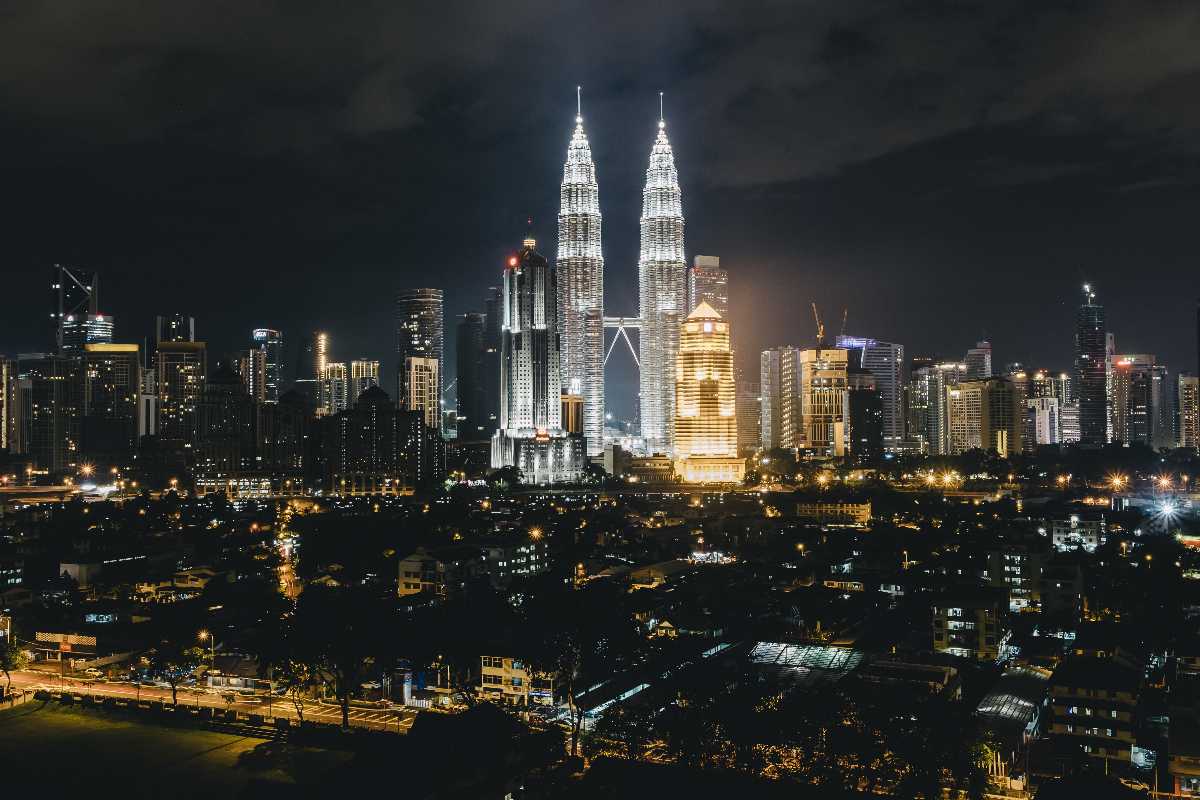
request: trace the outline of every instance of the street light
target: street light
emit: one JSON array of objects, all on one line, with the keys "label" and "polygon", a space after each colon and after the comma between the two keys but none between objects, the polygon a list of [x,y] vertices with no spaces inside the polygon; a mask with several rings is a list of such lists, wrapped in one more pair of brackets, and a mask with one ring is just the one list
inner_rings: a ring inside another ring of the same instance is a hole
[{"label": "street light", "polygon": [[201,629],[198,633],[197,637],[200,642],[208,641],[210,648],[210,666],[215,663],[215,640],[211,633],[207,629]]}]

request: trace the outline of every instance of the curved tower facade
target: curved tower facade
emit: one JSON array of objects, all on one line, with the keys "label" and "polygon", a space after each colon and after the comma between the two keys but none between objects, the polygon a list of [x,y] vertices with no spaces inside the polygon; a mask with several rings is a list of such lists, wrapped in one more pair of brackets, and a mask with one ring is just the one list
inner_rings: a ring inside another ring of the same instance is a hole
[{"label": "curved tower facade", "polygon": [[673,421],[675,414],[674,378],[681,325],[686,315],[687,287],[684,248],[684,223],[679,182],[671,148],[665,132],[665,122],[660,118],[657,137],[651,151],[643,197],[643,210],[640,223],[639,300],[641,325],[640,342],[640,424],[647,451],[673,453]]},{"label": "curved tower facade", "polygon": [[601,215],[598,200],[598,186],[589,143],[583,128],[582,115],[577,115],[575,128],[568,147],[561,186],[557,253],[558,321],[561,338],[562,383],[564,393],[582,396],[583,402],[583,430],[589,455],[599,454],[603,448],[604,392],[603,261],[601,239]]}]

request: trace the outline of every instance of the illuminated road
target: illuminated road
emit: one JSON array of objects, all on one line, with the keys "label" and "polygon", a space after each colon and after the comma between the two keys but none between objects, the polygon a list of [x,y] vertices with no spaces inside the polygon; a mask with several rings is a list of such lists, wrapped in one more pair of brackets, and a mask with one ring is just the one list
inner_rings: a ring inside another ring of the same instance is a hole
[{"label": "illuminated road", "polygon": [[[121,682],[95,682],[71,678],[62,679],[52,674],[34,671],[11,672],[13,690],[35,691],[39,689],[55,690],[70,689],[81,695],[162,701],[170,704],[171,693],[169,688],[154,686],[142,686]],[[297,720],[296,708],[290,699],[276,697],[256,702],[239,701],[227,704],[225,696],[215,690],[180,687],[177,695],[179,707],[209,706],[221,710],[234,710],[244,714],[261,714],[268,717],[280,717]],[[352,708],[349,714],[350,726],[407,733],[418,713],[412,709],[400,707],[382,708]],[[338,706],[306,701],[303,705],[303,719],[340,725],[341,711]]]}]

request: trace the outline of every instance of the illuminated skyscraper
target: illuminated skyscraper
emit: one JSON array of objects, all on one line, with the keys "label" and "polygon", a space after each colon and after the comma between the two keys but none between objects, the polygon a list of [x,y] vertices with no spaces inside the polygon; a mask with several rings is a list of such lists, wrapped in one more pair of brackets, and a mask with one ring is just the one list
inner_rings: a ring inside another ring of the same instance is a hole
[{"label": "illuminated skyscraper", "polygon": [[1200,449],[1200,378],[1194,375],[1179,374],[1178,379],[1178,411],[1179,425],[1178,446],[1189,449],[1194,452]]},{"label": "illuminated skyscraper", "polygon": [[155,372],[157,377],[158,397],[157,405],[158,417],[156,428],[160,439],[175,443],[186,443],[192,440],[196,427],[196,409],[204,390],[207,373],[207,357],[205,343],[190,341],[160,341],[156,349]]},{"label": "illuminated skyscraper", "polygon": [[156,317],[156,345],[165,342],[195,342],[195,325],[194,318],[183,314],[172,314],[170,315],[160,315]]},{"label": "illuminated skyscraper", "polygon": [[238,373],[244,388],[249,397],[259,402],[266,402],[267,378],[266,351],[255,346],[249,349],[241,352],[237,355],[234,369]]},{"label": "illuminated skyscraper", "polygon": [[640,414],[641,434],[648,452],[673,453],[672,435],[674,412],[673,379],[681,325],[686,314],[687,295],[686,264],[684,249],[684,223],[679,182],[671,147],[665,132],[665,122],[660,116],[657,137],[653,146],[646,175],[640,230],[639,282],[640,334]]},{"label": "illuminated skyscraper", "polygon": [[323,408],[318,409],[318,415],[333,415],[351,406],[353,398],[351,398],[349,376],[346,363],[326,361],[322,370],[320,378],[320,394]]},{"label": "illuminated skyscraper", "polygon": [[1110,422],[1108,416],[1108,363],[1106,341],[1106,327],[1104,307],[1095,303],[1095,294],[1089,284],[1083,286],[1084,302],[1077,310],[1075,341],[1075,393],[1079,409],[1079,443],[1087,447],[1101,447],[1107,442]]},{"label": "illuminated skyscraper", "polygon": [[694,309],[702,302],[707,302],[725,321],[729,319],[728,273],[720,264],[720,258],[715,256],[697,255],[687,273],[688,311]]},{"label": "illuminated skyscraper", "polygon": [[505,266],[501,328],[501,384],[500,425],[492,440],[491,465],[496,468],[515,466],[521,470],[526,481],[539,484],[577,480],[581,475],[585,453],[582,438],[566,435],[561,420],[562,373],[559,361],[556,272],[537,250],[534,238],[526,238],[520,252],[510,257]]},{"label": "illuminated skyscraper", "polygon": [[560,193],[560,209],[558,219],[558,251],[556,261],[563,392],[583,397],[583,430],[589,454],[599,454],[603,446],[604,401],[604,337],[603,316],[604,266],[601,234],[602,222],[598,198],[598,186],[589,143],[583,128],[581,110],[577,108],[576,125],[568,147]]},{"label": "illuminated skyscraper", "polygon": [[[443,290],[431,288],[401,289],[397,295],[396,308],[397,364],[398,368],[397,401],[401,410],[417,410],[406,405],[408,399],[414,395],[406,383],[408,372],[406,365],[408,358],[435,359],[438,363],[439,381],[442,377],[444,360],[443,345]],[[439,401],[441,388],[437,387]]]},{"label": "illuminated skyscraper", "polygon": [[675,372],[674,435],[676,473],[686,482],[740,482],[744,475],[745,461],[738,456],[737,435],[736,395],[730,339],[730,326],[711,305],[702,300],[682,324]]},{"label": "illuminated skyscraper", "polygon": [[992,377],[993,373],[992,364],[992,348],[989,341],[978,341],[974,348],[969,348],[963,361],[967,366],[967,379],[974,380]]},{"label": "illuminated skyscraper", "polygon": [[850,351],[849,359],[851,366],[869,370],[875,378],[875,386],[881,397],[883,417],[882,425],[883,447],[886,452],[898,452],[904,448],[904,429],[903,388],[905,381],[905,357],[903,345],[868,338],[839,335],[836,340],[836,346]]},{"label": "illuminated skyscraper", "polygon": [[839,457],[844,456],[849,442],[847,420],[848,351],[836,347],[800,350],[800,386],[801,434],[804,439],[796,444],[814,455]]},{"label": "illuminated skyscraper", "polygon": [[252,344],[264,352],[265,375],[264,392],[264,401],[274,403],[278,401],[282,391],[284,369],[283,344],[283,334],[278,330],[263,328],[257,328],[252,331]]},{"label": "illuminated skyscraper", "polygon": [[408,393],[404,400],[405,410],[416,412],[420,412],[426,426],[435,430],[440,430],[441,423],[440,392],[440,362],[434,357],[408,356],[404,363],[402,382]]},{"label": "illuminated skyscraper", "polygon": [[131,466],[138,439],[139,395],[141,390],[142,360],[139,344],[94,343],[86,345],[84,357],[84,376],[82,418],[82,439],[85,460],[98,467]]},{"label": "illuminated skyscraper", "polygon": [[[58,265],[53,266],[51,282],[52,300],[51,318],[55,326],[55,344],[61,352],[64,346],[64,324],[69,317],[78,320],[84,320],[90,315],[98,314],[99,277],[97,272]],[[82,349],[71,354],[78,357],[82,355]]]},{"label": "illuminated skyscraper", "polygon": [[60,354],[73,357],[82,357],[87,344],[107,344],[113,342],[113,319],[111,315],[89,313],[87,314],[68,314],[61,320],[60,331],[61,335]]}]

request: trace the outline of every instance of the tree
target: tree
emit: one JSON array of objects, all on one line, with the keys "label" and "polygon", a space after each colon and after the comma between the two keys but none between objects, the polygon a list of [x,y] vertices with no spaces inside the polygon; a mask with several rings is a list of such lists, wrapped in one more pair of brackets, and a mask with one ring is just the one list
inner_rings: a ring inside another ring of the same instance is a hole
[{"label": "tree", "polygon": [[24,650],[20,648],[13,637],[6,637],[0,645],[0,670],[4,673],[6,680],[5,696],[11,693],[11,671],[17,671],[27,668],[29,661],[28,656]]},{"label": "tree", "polygon": [[321,678],[310,665],[298,660],[287,659],[278,664],[274,676],[275,681],[284,689],[286,695],[294,706],[299,722],[303,723],[304,699],[311,696],[322,684]]},{"label": "tree", "polygon": [[343,729],[349,729],[349,702],[370,666],[381,659],[380,643],[387,641],[393,632],[388,629],[390,620],[383,602],[358,586],[333,587],[315,584],[305,589],[298,601],[290,632],[292,659],[304,664],[328,691],[334,695],[341,707]]},{"label": "tree", "polygon": [[203,661],[205,654],[203,649],[190,643],[184,645],[179,637],[163,638],[149,655],[151,669],[158,674],[169,684],[172,695],[172,705],[177,706],[177,688],[187,677],[192,676]]},{"label": "tree", "polygon": [[548,575],[536,583],[523,605],[525,629],[532,637],[525,647],[528,654],[525,659],[535,671],[553,676],[556,690],[565,696],[569,714],[571,756],[577,756],[585,709],[578,704],[580,689],[610,675],[620,667],[621,658],[630,653],[639,638],[631,616],[622,607],[622,597],[615,589],[605,584],[576,590],[556,577]]}]

